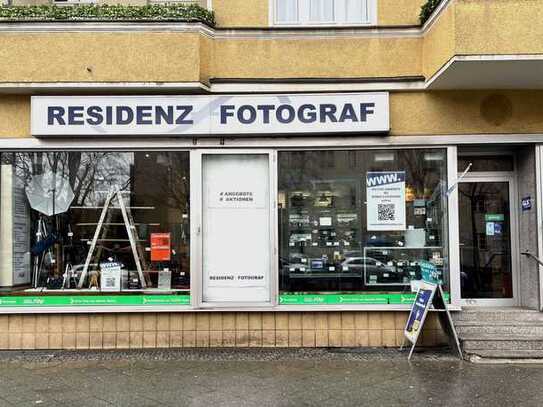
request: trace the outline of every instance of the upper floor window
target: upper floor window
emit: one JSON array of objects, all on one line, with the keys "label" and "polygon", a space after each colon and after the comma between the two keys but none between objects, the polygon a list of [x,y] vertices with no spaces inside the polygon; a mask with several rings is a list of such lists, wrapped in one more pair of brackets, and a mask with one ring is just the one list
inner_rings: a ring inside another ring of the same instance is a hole
[{"label": "upper floor window", "polygon": [[274,8],[274,23],[278,25],[348,25],[371,24],[375,23],[375,4],[376,0],[272,0]]}]

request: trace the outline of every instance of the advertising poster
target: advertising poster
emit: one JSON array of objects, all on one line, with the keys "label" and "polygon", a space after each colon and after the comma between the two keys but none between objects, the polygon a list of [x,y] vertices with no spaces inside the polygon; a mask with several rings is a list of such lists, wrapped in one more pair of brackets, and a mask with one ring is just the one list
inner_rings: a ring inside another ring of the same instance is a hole
[{"label": "advertising poster", "polygon": [[405,171],[391,171],[389,172],[368,172],[366,177],[367,191],[367,231],[401,231],[406,229]]},{"label": "advertising poster", "polygon": [[116,262],[105,262],[100,264],[100,269],[101,273],[100,277],[101,289],[103,291],[121,291],[121,265]]},{"label": "advertising poster", "polygon": [[404,332],[405,337],[412,343],[415,344],[419,335],[422,330],[427,314],[438,286],[427,282],[422,282],[420,285],[407,322]]},{"label": "advertising poster", "polygon": [[425,282],[438,284],[441,283],[441,274],[437,268],[434,264],[428,261],[420,261],[419,266],[421,270],[422,278]]},{"label": "advertising poster", "polygon": [[164,261],[171,261],[171,233],[151,233],[150,239],[151,245],[151,261],[157,261],[155,262]]}]

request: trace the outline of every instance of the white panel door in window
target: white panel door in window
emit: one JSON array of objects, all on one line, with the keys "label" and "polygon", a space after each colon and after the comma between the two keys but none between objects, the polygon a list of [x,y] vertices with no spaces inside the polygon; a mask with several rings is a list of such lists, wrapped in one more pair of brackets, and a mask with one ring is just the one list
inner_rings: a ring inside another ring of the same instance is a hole
[{"label": "white panel door in window", "polygon": [[368,9],[367,11],[368,4],[368,0],[336,0],[338,7],[341,11],[338,10],[338,13],[344,14],[340,17],[343,22],[354,23],[362,23],[368,21]]},{"label": "white panel door in window", "polygon": [[311,22],[323,22],[321,23],[330,22],[334,22],[334,0],[309,0],[309,7],[310,11],[309,16]]},{"label": "white panel door in window", "polygon": [[203,156],[202,166],[203,185],[203,303],[269,303],[271,299],[270,288],[271,277],[270,220],[270,207],[269,154],[216,154]]},{"label": "white panel door in window", "polygon": [[276,2],[275,13],[276,11],[276,21],[279,23],[297,23],[299,19],[298,14],[298,0],[275,0]]}]

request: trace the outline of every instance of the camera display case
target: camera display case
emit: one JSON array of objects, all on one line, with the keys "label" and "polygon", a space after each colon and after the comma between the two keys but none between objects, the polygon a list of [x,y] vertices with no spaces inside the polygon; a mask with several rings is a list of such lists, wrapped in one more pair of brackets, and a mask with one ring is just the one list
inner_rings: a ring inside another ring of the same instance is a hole
[{"label": "camera display case", "polygon": [[[420,262],[431,262],[443,280],[447,281],[445,274],[447,254],[445,246],[446,226],[444,219],[446,201],[444,197],[446,166],[444,155],[415,150],[402,151],[387,154],[372,151],[294,152],[280,155],[279,221],[280,233],[280,284],[282,292],[350,292],[371,291],[403,292],[409,289],[410,281],[421,279]],[[398,202],[405,217],[405,229],[368,230],[368,198],[367,173],[386,174],[388,170],[405,174],[403,192]]]},{"label": "camera display case", "polygon": [[364,247],[364,280],[366,285],[371,286],[395,286],[410,285],[411,280],[420,280],[422,277],[422,271],[420,265],[420,261],[430,261],[436,268],[438,273],[442,279],[444,262],[443,257],[443,251],[441,247],[426,247],[422,248],[402,247]]}]

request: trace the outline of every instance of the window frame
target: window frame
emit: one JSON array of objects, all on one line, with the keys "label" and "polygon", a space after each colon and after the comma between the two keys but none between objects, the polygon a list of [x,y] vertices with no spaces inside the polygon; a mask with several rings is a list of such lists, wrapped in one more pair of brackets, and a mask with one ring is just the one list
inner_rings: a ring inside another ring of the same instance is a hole
[{"label": "window frame", "polygon": [[[283,311],[331,312],[344,311],[406,311],[410,309],[410,304],[386,304],[304,305],[279,304],[279,285],[278,270],[272,270],[274,297],[275,304],[271,307],[244,307],[234,304],[218,309],[214,308],[208,309],[200,308],[197,303],[198,284],[201,277],[201,270],[196,266],[200,260],[196,258],[196,246],[193,240],[199,232],[197,223],[191,211],[191,245],[190,249],[191,257],[190,293],[191,305],[155,305],[149,306],[133,305],[48,307],[27,305],[23,306],[0,306],[0,315],[9,314],[40,314],[93,313],[104,314],[108,313],[175,312],[203,312],[216,311],[220,312]],[[129,148],[116,141],[82,140],[77,138],[74,143],[52,142],[46,147],[36,140],[20,144],[20,140],[3,143],[0,153],[8,152],[89,151],[151,151],[188,152],[192,154],[209,150],[209,147],[191,147],[191,140],[165,141],[160,139],[149,141],[137,141]],[[419,149],[445,149],[447,157],[447,181],[449,186],[454,185],[457,179],[457,148],[455,144],[438,143],[429,145],[421,144],[420,140],[413,143],[384,145],[382,140],[354,143],[339,143],[335,140],[324,141],[318,137],[308,137],[305,142],[292,147],[268,138],[259,143],[258,148],[273,150],[275,155],[287,151],[381,150],[385,147],[392,150]],[[449,225],[446,235],[448,242],[450,293],[451,302],[448,307],[453,310],[460,310],[460,291],[458,274],[459,266],[457,189],[447,197],[448,210],[447,217]],[[190,198],[191,209],[201,204],[194,193],[194,188],[199,188],[193,166],[197,168],[200,164],[190,160],[191,193]],[[242,141],[231,145],[241,149],[253,150],[255,145]],[[274,250],[272,257],[278,256],[279,241],[277,236],[272,243]],[[277,183],[278,172],[271,173],[273,183]],[[277,210],[276,198],[273,207]]]},{"label": "window frame", "polygon": [[[450,301],[448,305],[450,310],[461,306],[460,293],[460,279],[459,268],[460,263],[458,221],[458,196],[457,187],[445,198],[447,209],[445,218],[446,230],[443,236],[443,247],[447,253],[447,258],[446,262],[448,275]],[[445,177],[448,186],[455,185],[457,180],[457,146],[437,144],[433,145],[419,145],[409,144],[388,146],[378,145],[354,147],[350,146],[346,147],[326,146],[286,148],[277,148],[277,161],[280,153],[287,152],[300,152],[309,151],[316,152],[339,151],[369,151],[386,149],[390,151],[415,150],[443,150],[446,158]],[[288,294],[281,291],[279,279],[276,289],[278,294],[278,308],[286,310],[301,310],[314,311],[319,309],[324,311],[343,310],[347,307],[343,305],[295,305],[281,304],[279,300],[280,294]],[[391,310],[398,309],[398,305],[392,304],[381,305],[373,304],[352,304],[346,309],[363,310]],[[280,256],[280,243],[278,237],[275,243],[276,251]],[[275,184],[279,186],[279,165],[278,163]],[[325,295],[330,293],[322,292],[314,292],[307,295]]]},{"label": "window frame", "polygon": [[[117,304],[105,305],[39,305],[39,297],[46,297],[51,298],[55,297],[82,298],[89,296],[90,290],[80,292],[64,289],[28,293],[21,295],[17,294],[4,296],[0,294],[0,305],[5,304],[0,310],[0,314],[18,314],[49,313],[53,314],[74,313],[99,313],[152,312],[193,311],[192,301],[193,291],[192,285],[194,277],[192,273],[192,243],[189,239],[189,289],[176,289],[166,290],[162,293],[156,289],[129,291],[120,292],[114,291],[110,292],[99,290],[98,295],[92,294],[93,297],[102,298],[112,297],[143,298],[144,305],[124,304],[122,300]],[[42,153],[46,154],[55,153],[66,153],[109,152],[122,154],[155,152],[178,153],[186,153],[189,161],[189,207],[190,209],[191,195],[190,188],[192,184],[190,179],[191,167],[191,150],[186,148],[126,147],[119,148],[103,147],[93,142],[89,148],[71,148],[67,146],[59,148],[35,148],[17,147],[0,149],[0,155],[18,153]],[[145,305],[145,297],[154,295],[172,297],[188,297],[187,303],[153,305]],[[9,297],[16,299],[18,304],[9,306]],[[189,214],[189,229],[192,237],[192,221]],[[26,300],[17,301],[26,296]]]},{"label": "window frame", "polygon": [[336,16],[336,7],[334,3],[334,21],[325,22],[311,21],[310,18],[310,9],[309,2],[305,10],[301,2],[310,1],[308,0],[297,0],[297,12],[298,20],[295,22],[280,22],[277,18],[277,1],[281,0],[269,0],[269,25],[272,27],[297,28],[322,28],[345,27],[358,27],[377,26],[377,0],[366,0],[367,16],[367,20],[360,22],[337,21]]}]

